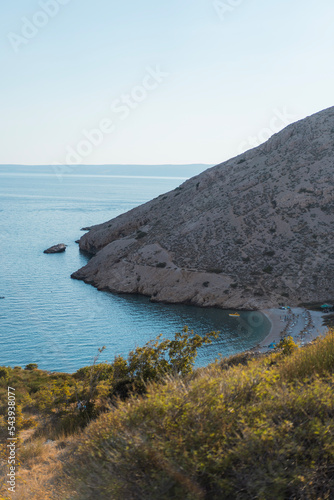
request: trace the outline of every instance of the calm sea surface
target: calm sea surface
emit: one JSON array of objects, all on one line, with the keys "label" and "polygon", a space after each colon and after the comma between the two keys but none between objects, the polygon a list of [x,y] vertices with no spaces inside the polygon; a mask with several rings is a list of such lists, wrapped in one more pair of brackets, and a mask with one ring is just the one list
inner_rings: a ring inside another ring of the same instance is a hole
[{"label": "calm sea surface", "polygon": [[[101,292],[84,283],[70,278],[72,272],[86,264],[88,258],[81,254],[75,241],[83,234],[80,228],[106,221],[181,184],[185,179],[202,171],[204,166],[178,167],[133,167],[97,166],[74,167],[62,174],[61,169],[54,167],[0,166],[0,296],[5,298],[0,300],[0,365],[15,366],[35,362],[42,369],[71,372],[90,363],[100,347],[107,346],[99,360],[112,361],[116,354],[124,354],[160,334],[170,338],[186,324],[198,334],[218,329],[221,333],[215,344],[200,349],[196,364],[201,366],[213,361],[219,354],[228,355],[254,346],[266,336],[270,328],[269,320],[257,313],[242,313],[240,320],[231,318],[226,311],[174,305],[154,304],[144,297],[117,295]],[[56,243],[64,243],[69,246],[64,254],[46,255],[43,250]]]}]

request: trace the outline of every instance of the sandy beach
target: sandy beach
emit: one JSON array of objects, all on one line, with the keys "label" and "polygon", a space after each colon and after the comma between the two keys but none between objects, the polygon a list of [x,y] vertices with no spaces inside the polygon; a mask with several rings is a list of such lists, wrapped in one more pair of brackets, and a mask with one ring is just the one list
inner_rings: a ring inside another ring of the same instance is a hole
[{"label": "sandy beach", "polygon": [[323,317],[324,313],[319,311],[311,311],[301,308],[292,308],[289,310],[283,310],[276,308],[261,311],[270,321],[272,326],[269,334],[259,345],[262,351],[268,350],[271,343],[279,342],[281,338],[286,335],[292,337],[296,343],[303,345],[313,340],[320,335],[325,334],[327,330],[327,326],[323,326]]}]

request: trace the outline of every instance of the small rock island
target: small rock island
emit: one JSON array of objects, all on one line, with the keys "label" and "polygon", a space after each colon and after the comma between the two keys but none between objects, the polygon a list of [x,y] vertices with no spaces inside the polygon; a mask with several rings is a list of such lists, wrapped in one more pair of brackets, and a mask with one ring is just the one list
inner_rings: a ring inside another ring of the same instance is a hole
[{"label": "small rock island", "polygon": [[56,245],[55,245],[45,250],[44,251],[45,254],[49,254],[60,253],[65,252],[67,245],[61,243]]}]

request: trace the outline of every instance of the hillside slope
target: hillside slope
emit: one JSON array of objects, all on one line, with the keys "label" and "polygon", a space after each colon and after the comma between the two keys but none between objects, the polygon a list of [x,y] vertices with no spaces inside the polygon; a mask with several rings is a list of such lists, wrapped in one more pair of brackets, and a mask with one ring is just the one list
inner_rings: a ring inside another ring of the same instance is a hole
[{"label": "hillside slope", "polygon": [[[153,352],[161,356],[152,356],[152,343],[137,348],[142,362],[133,362],[133,355],[108,363],[82,368],[74,374],[52,373],[34,369],[0,367],[0,406],[0,496],[1,500],[232,500],[264,499],[269,500],[331,500],[334,496],[334,403],[333,394],[334,372],[334,332],[330,331],[327,335],[299,349],[287,338],[276,351],[263,355],[244,352],[193,371],[186,369],[181,376],[168,370],[163,375],[164,341],[154,342]],[[16,494],[7,492],[8,471],[6,437],[8,433],[6,414],[8,386],[16,388],[17,399],[16,414],[16,430],[20,439],[18,454],[20,463]],[[184,361],[189,368],[188,343],[179,342],[177,349],[171,340],[174,361]],[[77,402],[91,398],[85,409],[78,410]],[[130,373],[131,391],[124,391]],[[121,365],[131,369],[125,377]],[[117,394],[122,398],[115,400]]]},{"label": "hillside slope", "polygon": [[80,248],[95,255],[87,265],[72,275],[103,290],[127,293],[138,293],[150,296],[152,300],[229,308],[255,308],[270,307],[288,299],[292,305],[301,302],[326,300],[333,295],[334,261],[333,228],[334,214],[334,106],[291,125],[271,138],[263,145],[214,167],[187,181],[176,189],[103,224],[95,226],[80,239]]}]

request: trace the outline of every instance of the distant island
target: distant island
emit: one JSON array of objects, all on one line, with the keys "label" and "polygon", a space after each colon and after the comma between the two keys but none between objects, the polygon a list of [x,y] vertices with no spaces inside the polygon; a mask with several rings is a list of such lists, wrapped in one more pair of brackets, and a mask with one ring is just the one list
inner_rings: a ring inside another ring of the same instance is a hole
[{"label": "distant island", "polygon": [[79,240],[80,249],[94,255],[87,265],[73,274],[73,278],[83,280],[100,289],[114,292],[143,294],[155,301],[241,309],[262,309],[274,307],[287,302],[292,306],[304,303],[329,301],[332,296],[334,272],[333,216],[334,210],[334,106],[291,125],[272,137],[264,144],[212,168],[188,180],[177,188],[108,222],[93,227]]}]

